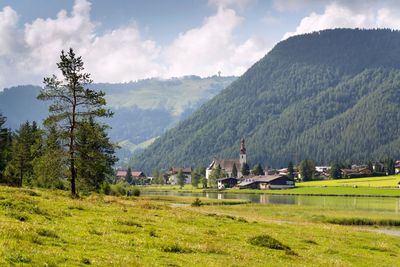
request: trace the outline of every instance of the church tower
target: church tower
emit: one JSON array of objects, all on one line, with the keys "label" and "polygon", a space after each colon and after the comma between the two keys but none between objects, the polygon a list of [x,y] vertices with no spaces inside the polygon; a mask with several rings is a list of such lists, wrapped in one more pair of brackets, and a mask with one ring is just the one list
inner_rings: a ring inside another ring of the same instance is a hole
[{"label": "church tower", "polygon": [[240,168],[244,163],[247,163],[246,154],[245,139],[243,138],[241,139],[240,154],[240,166],[241,164]]}]

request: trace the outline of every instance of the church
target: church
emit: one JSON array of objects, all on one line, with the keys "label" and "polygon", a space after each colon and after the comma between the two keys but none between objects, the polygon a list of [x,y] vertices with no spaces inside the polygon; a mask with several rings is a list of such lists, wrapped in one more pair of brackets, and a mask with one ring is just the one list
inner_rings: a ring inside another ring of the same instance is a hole
[{"label": "church", "polygon": [[224,159],[220,160],[214,159],[211,164],[210,164],[206,170],[206,179],[209,179],[209,177],[213,169],[218,167],[218,164],[221,168],[221,169],[227,173],[229,177],[232,177],[232,169],[233,171],[235,165],[237,172],[237,176],[238,178],[242,177],[241,170],[242,164],[247,163],[246,154],[245,140],[246,139],[242,138],[240,146],[240,152],[239,159]]}]

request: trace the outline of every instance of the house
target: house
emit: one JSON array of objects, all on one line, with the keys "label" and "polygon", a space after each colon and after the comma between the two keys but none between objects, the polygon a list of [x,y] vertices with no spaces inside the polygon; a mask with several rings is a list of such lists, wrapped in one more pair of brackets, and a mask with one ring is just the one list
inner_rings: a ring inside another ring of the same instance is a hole
[{"label": "house", "polygon": [[238,179],[233,177],[228,177],[226,178],[222,178],[217,180],[218,188],[219,189],[232,188],[236,186],[238,182]]},{"label": "house", "polygon": [[172,185],[178,184],[178,179],[177,177],[179,172],[182,171],[183,175],[187,176],[186,177],[185,184],[191,184],[192,170],[192,168],[191,167],[183,168],[177,167],[173,167],[166,173],[169,175],[168,182],[170,184],[174,184]]},{"label": "house", "polygon": [[242,177],[241,170],[242,165],[247,162],[246,153],[245,140],[246,139],[242,138],[240,148],[239,159],[224,159],[220,160],[214,159],[211,163],[206,170],[206,179],[208,180],[211,173],[213,169],[217,168],[219,165],[221,168],[221,170],[227,173],[228,177],[232,177],[233,175],[233,171],[234,167],[236,167],[237,173],[237,177]]},{"label": "house", "polygon": [[400,172],[400,160],[396,160],[395,165],[395,174],[399,174]]},{"label": "house", "polygon": [[[146,179],[146,175],[141,171],[132,171],[131,173],[133,181],[134,180]],[[119,170],[121,171],[117,171],[116,175],[117,179],[121,180],[125,180],[125,179],[127,175],[127,171]]]},{"label": "house", "polygon": [[343,169],[341,170],[343,179],[344,178],[351,178],[366,177],[371,175],[371,171],[369,170],[368,166],[363,165],[357,166],[359,165],[353,165],[351,169]]},{"label": "house", "polygon": [[256,176],[251,178],[247,178],[238,184],[239,189],[247,189],[245,188],[254,189],[283,189],[294,188],[295,186],[295,182],[287,176],[285,175],[267,175],[263,176]]}]

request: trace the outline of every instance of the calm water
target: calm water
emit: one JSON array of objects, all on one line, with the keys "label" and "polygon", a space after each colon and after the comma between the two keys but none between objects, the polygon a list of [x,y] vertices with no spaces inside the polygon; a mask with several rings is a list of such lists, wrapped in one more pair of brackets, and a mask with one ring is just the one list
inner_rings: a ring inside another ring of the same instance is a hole
[{"label": "calm water", "polygon": [[191,193],[170,191],[166,192],[150,191],[144,191],[141,195],[158,195],[175,196],[198,197],[204,197],[214,199],[244,199],[249,200],[253,203],[268,204],[280,204],[297,205],[314,206],[323,208],[349,210],[377,211],[394,213],[400,215],[400,198],[378,197],[352,197],[330,196],[305,196],[283,195],[253,194],[213,193]]}]

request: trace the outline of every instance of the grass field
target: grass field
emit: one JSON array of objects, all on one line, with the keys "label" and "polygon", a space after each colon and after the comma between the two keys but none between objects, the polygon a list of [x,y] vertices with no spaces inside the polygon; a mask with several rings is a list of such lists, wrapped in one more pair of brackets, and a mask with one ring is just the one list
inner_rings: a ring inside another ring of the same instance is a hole
[{"label": "grass field", "polygon": [[400,182],[400,175],[392,175],[394,176],[372,177],[365,178],[343,179],[327,180],[296,183],[296,186],[301,187],[317,187],[321,186],[338,187],[346,186],[351,187],[355,186],[362,187],[398,187]]},{"label": "grass field", "polygon": [[[87,265],[100,266],[294,266],[397,266],[400,259],[400,237],[374,232],[383,229],[381,225],[400,225],[400,218],[392,213],[376,213],[327,209],[322,210],[301,206],[241,204],[201,199],[209,205],[195,207],[186,204],[193,203],[193,198],[163,197],[149,197],[123,198],[95,195],[79,199],[70,199],[67,192],[32,189],[19,189],[0,186],[0,266],[83,266]],[[394,233],[399,232],[400,227],[391,227]],[[339,224],[359,224],[350,226]],[[376,226],[358,226],[364,224]]]}]

